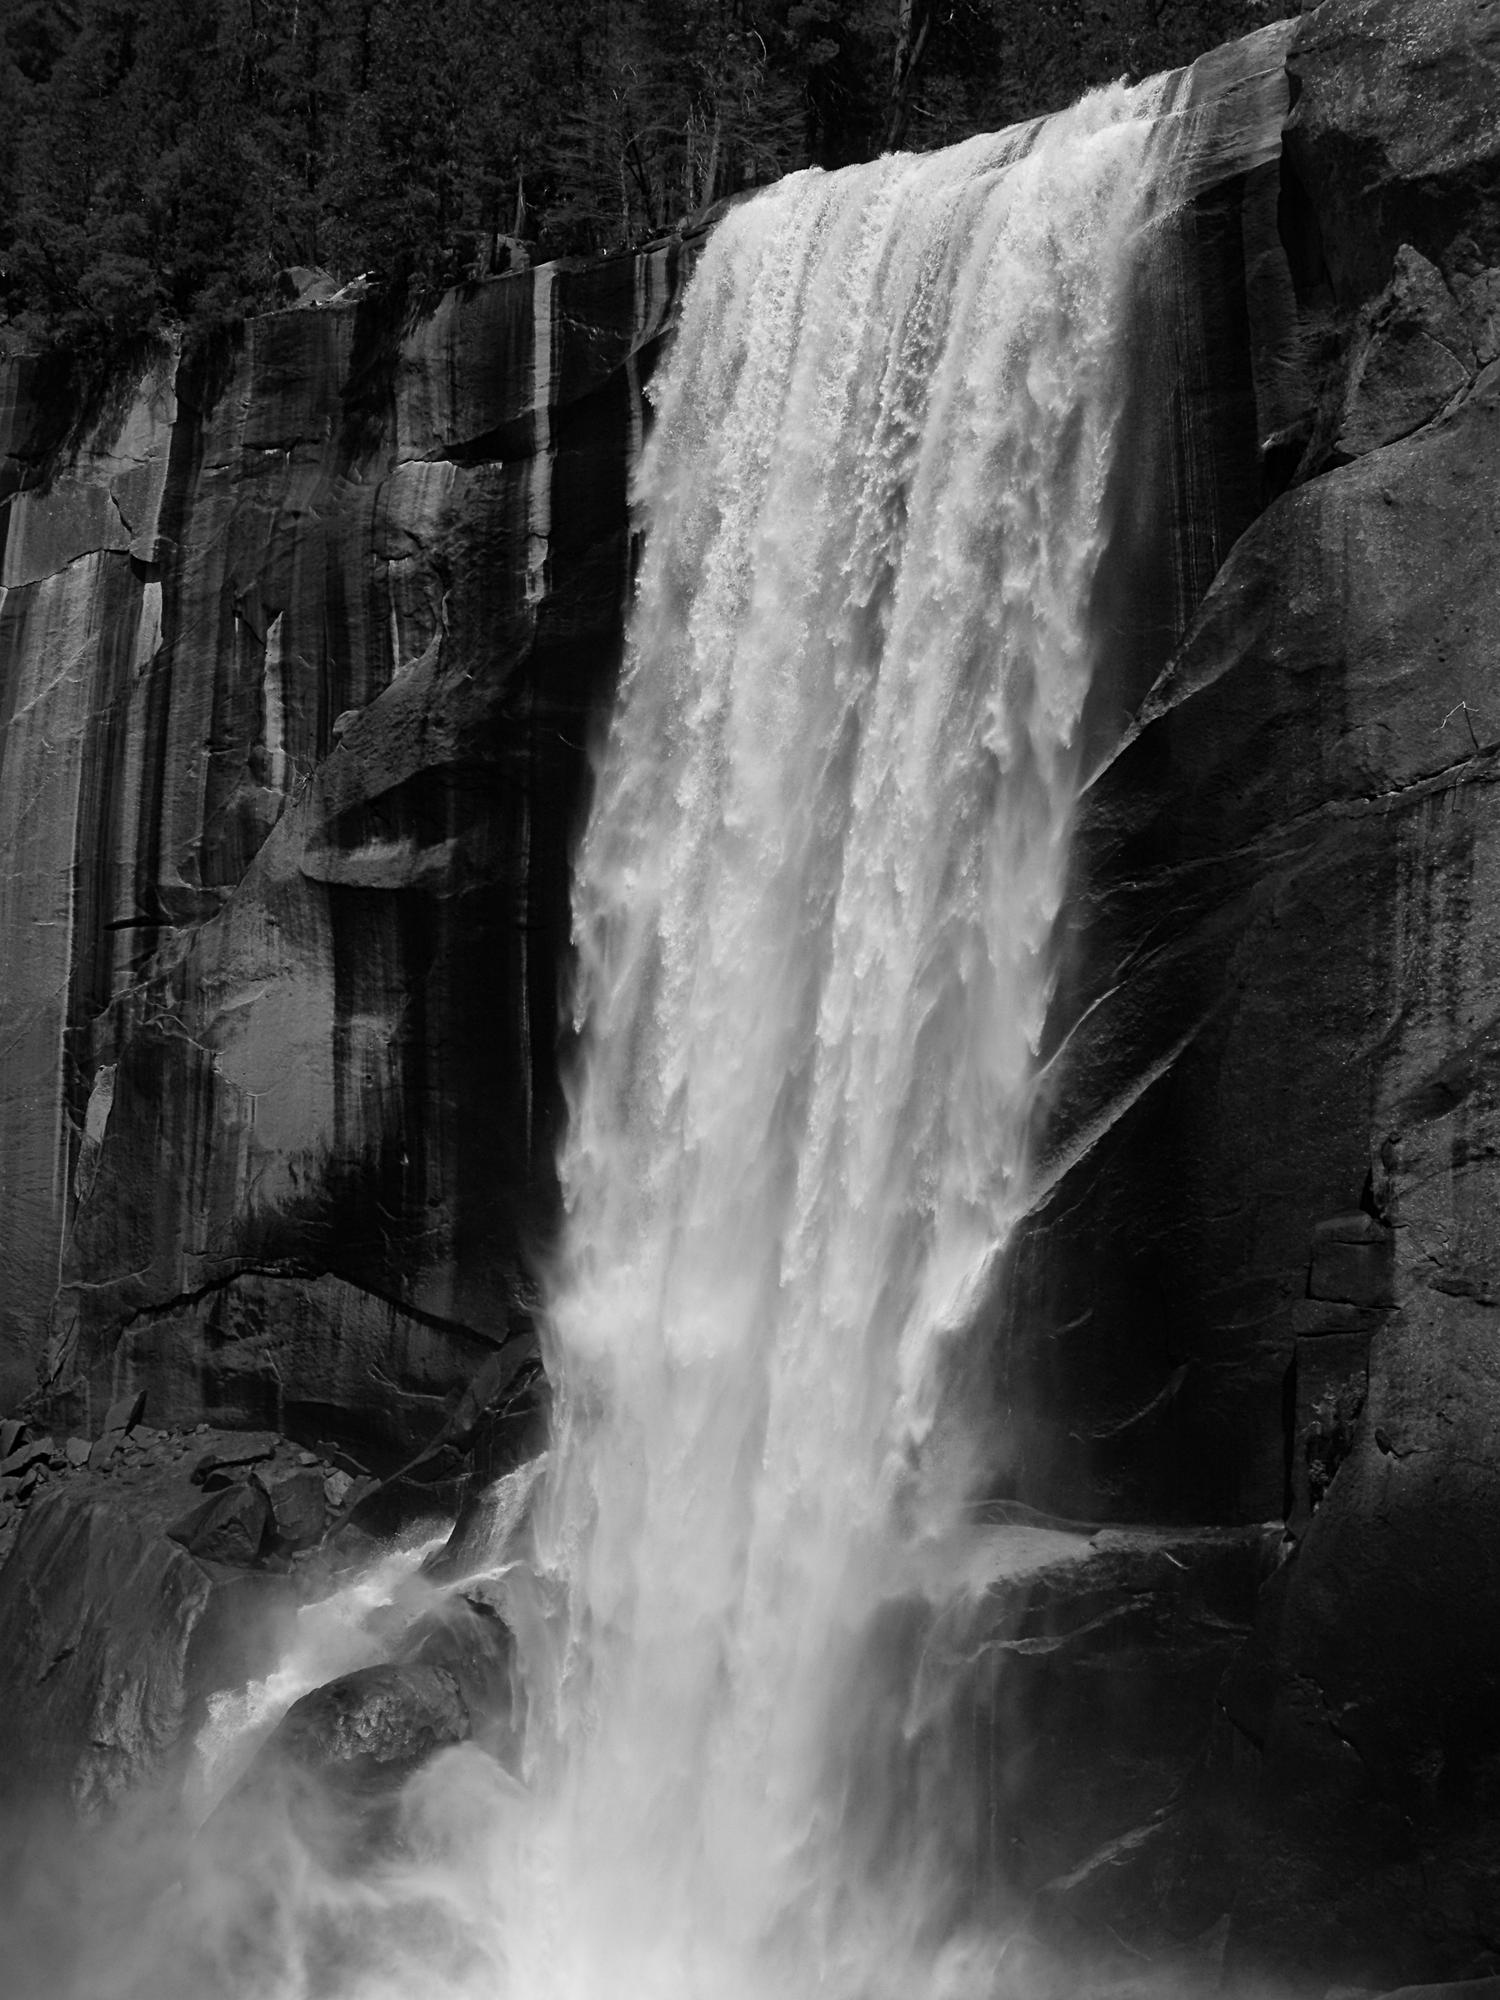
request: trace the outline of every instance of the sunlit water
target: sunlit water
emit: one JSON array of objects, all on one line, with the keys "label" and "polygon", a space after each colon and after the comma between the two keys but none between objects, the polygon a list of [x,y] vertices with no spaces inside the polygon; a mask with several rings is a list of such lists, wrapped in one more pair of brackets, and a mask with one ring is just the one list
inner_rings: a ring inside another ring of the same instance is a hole
[{"label": "sunlit water", "polygon": [[[441,1756],[411,1788],[406,1856],[358,1883],[301,1877],[263,1991],[392,2000],[970,2000],[996,1992],[1005,1940],[981,1887],[965,1880],[957,1759],[924,1768],[915,1681],[881,1652],[882,1616],[896,1598],[942,1608],[982,1584],[963,1514],[994,1444],[969,1426],[965,1342],[992,1309],[1000,1252],[1027,1198],[1028,1144],[1094,647],[1088,616],[1123,397],[1124,326],[1144,232],[1172,199],[1170,153],[1148,91],[1113,90],[1038,128],[833,175],[800,174],[733,211],[713,235],[686,298],[635,495],[646,539],[625,675],[575,879],[581,1047],[561,1168],[567,1215],[545,1319],[556,1434],[526,1529],[501,1551],[528,1697],[523,1767],[509,1774],[474,1748]],[[273,1694],[251,1690],[241,1724],[263,1730],[307,1671],[289,1659]],[[235,1714],[222,1709],[211,1755],[234,1760]]]}]

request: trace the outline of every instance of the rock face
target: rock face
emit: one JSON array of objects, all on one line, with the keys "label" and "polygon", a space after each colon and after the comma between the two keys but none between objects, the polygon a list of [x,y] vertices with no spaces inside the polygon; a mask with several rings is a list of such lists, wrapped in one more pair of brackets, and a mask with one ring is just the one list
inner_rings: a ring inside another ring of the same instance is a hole
[{"label": "rock face", "polygon": [[37,464],[24,364],[12,366],[3,566],[0,841],[0,1405],[31,1388],[44,1337],[49,1392],[84,1427],[122,1387],[147,1388],[157,1422],[227,1421],[352,1441],[376,1471],[412,1456],[442,1424],[444,1400],[525,1326],[526,1265],[551,1213],[558,970],[567,933],[567,867],[591,725],[616,667],[630,556],[625,477],[641,420],[640,392],[673,294],[676,249],[581,268],[549,267],[479,287],[405,331],[376,305],[280,313],[189,353],[163,352],[63,463]]},{"label": "rock face", "polygon": [[[1500,6],[1493,0],[1330,0],[1195,72],[1178,105],[1210,131],[1192,194],[1143,276],[1128,428],[1099,600],[1105,639],[1089,723],[1093,760],[1059,965],[1039,1187],[1015,1246],[996,1356],[997,1502],[1117,1527],[1118,1542],[1063,1533],[975,1639],[971,1739],[990,1750],[1022,1724],[1050,1761],[993,1771],[987,1807],[1030,1828],[1027,1853],[983,1851],[1058,1932],[1156,1954],[1211,1937],[1229,1983],[1383,1987],[1500,1970],[1500,1557],[1500,814]],[[44,1378],[56,1434],[97,1432],[113,1399],[145,1390],[153,1423],[263,1429],[339,1448],[358,1472],[450,1468],[489,1408],[522,1409],[532,1379],[527,1268],[550,1220],[568,845],[583,803],[587,743],[617,663],[630,549],[626,486],[647,376],[685,261],[668,246],[635,258],[497,279],[404,328],[379,303],[286,311],[190,353],[163,353],[62,459],[49,454],[34,363],[0,382],[5,520],[0,704],[0,1404]],[[316,1534],[317,1493],[273,1490],[252,1463],[226,1503],[190,1492],[174,1533]],[[24,1567],[90,1574],[88,1553],[47,1556],[65,1518],[34,1511]],[[201,1565],[158,1535],[151,1592]]]},{"label": "rock face", "polygon": [[1264,1589],[1255,1637],[1223,1689],[1218,1739],[1202,1758],[1187,1822],[1153,1836],[1154,1897],[1195,1926],[1228,1916],[1227,1976],[1380,1987],[1500,1969],[1495,1837],[1500,1393],[1496,1084],[1500,571],[1500,10],[1489,4],[1404,6],[1326,0],[1300,22],[1287,62],[1295,93],[1279,169],[1280,284],[1247,296],[1256,390],[1267,504],[1236,539],[1172,658],[1098,768],[1082,817],[1057,1031],[1062,1051],[1041,1196],[1016,1251],[1009,1340],[1014,1489],[1034,1501],[1098,1518],[1223,1522],[1286,1519],[1286,1561]]}]

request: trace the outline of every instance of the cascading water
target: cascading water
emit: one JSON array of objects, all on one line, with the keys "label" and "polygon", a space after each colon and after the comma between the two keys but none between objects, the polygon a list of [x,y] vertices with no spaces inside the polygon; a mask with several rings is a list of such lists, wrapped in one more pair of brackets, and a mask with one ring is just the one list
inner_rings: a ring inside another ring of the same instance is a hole
[{"label": "cascading water", "polygon": [[474,1749],[435,1760],[409,1793],[408,1860],[371,1881],[303,1893],[316,1913],[336,1902],[376,1942],[357,1973],[284,1957],[276,1995],[353,1994],[360,2000],[975,2000],[997,1993],[999,1941],[962,1869],[955,1758],[923,1769],[913,1663],[881,1653],[892,1604],[927,1604],[932,1621],[989,1579],[965,1512],[996,1445],[965,1417],[964,1348],[994,1298],[1001,1252],[1028,1198],[1028,1147],[1095,639],[1089,617],[1124,394],[1124,332],[1145,231],[1170,204],[1180,142],[1158,86],[1100,92],[1063,117],[938,155],[794,177],[734,210],[711,238],[685,300],[636,494],[647,537],[624,680],[576,873],[581,1043],[562,1170],[567,1215],[545,1319],[556,1434],[526,1529],[495,1553],[528,1697],[520,1783]]},{"label": "cascading water", "polygon": [[918,1811],[879,1805],[880,1721],[859,1709],[872,1631],[888,1598],[965,1588],[959,1527],[983,1449],[944,1402],[957,1340],[971,1330],[1026,1189],[1027,1145],[1091,663],[1089,607],[1121,401],[1123,325],[1143,229],[1166,191],[1150,101],[1121,88],[1035,129],[840,174],[798,176],[737,210],[717,230],[689,292],[638,485],[647,538],[626,674],[575,884],[583,1045],[563,1166],[568,1218],[549,1314],[558,1429],[535,1555],[566,1605],[555,1654],[532,1663],[531,1805],[508,1851],[500,1939],[515,2000],[763,2000],[770,1995],[911,1996],[963,1979],[964,1947],[942,1934],[941,1844]]}]

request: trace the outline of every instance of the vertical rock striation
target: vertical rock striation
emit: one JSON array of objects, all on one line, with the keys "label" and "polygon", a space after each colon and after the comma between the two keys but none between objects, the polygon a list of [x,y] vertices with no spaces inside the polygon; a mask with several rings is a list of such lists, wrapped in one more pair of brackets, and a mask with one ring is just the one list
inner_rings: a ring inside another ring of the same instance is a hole
[{"label": "vertical rock striation", "polygon": [[1500,11],[1490,4],[1374,5],[1327,0],[1299,23],[1287,60],[1294,102],[1275,176],[1275,256],[1258,254],[1242,207],[1245,297],[1263,329],[1254,381],[1263,504],[1226,554],[1169,664],[1101,760],[1080,825],[1072,931],[1059,1015],[1051,1179],[1018,1252],[1007,1341],[1015,1490],[1034,1502],[1095,1518],[1210,1523],[1285,1518],[1288,1535],[1195,1782],[1125,1860],[1101,1858],[1087,1893],[1108,1876],[1184,1934],[1229,1915],[1230,1975],[1380,1986],[1493,1971],[1500,1962],[1500,1905],[1493,1894],[1500,1374],[1491,1325],[1497,1293],[1495,1026],[1500,589]]},{"label": "vertical rock striation", "polygon": [[32,1384],[42,1346],[50,1394],[90,1406],[122,1387],[145,1387],[158,1422],[264,1422],[362,1444],[376,1466],[415,1449],[489,1348],[524,1335],[527,1260],[551,1213],[556,987],[567,930],[567,855],[580,804],[588,731],[614,671],[630,560],[626,486],[646,375],[672,299],[678,251],[666,248],[585,268],[546,267],[451,296],[415,326],[391,325],[381,306],[282,312],[186,353],[162,352],[44,478],[30,462],[24,376],[13,400],[11,460],[21,484],[5,511],[0,1050],[0,1370],[10,1399]]}]

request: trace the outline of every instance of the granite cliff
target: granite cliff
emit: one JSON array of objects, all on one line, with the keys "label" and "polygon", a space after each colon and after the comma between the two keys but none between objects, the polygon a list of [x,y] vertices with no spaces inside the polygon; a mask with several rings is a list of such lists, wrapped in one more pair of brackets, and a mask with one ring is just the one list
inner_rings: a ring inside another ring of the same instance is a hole
[{"label": "granite cliff", "polygon": [[[1142,281],[1128,440],[1099,607],[1106,638],[1052,1037],[1044,1186],[1015,1250],[995,1373],[998,1516],[1057,1521],[976,1651],[975,1727],[1038,1746],[996,1773],[986,1853],[1056,1932],[1167,1955],[1189,1943],[1228,1978],[1379,1987],[1500,1970],[1496,1853],[1500,1373],[1494,783],[1500,750],[1500,5],[1490,0],[1331,0],[1199,66],[1181,96],[1206,127],[1198,185]],[[527,1298],[551,1221],[569,850],[617,657],[631,558],[627,488],[647,377],[691,254],[680,242],[607,263],[514,273],[396,325],[378,299],[285,312],[144,366],[62,446],[34,364],[7,371],[0,714],[0,1400],[31,1418],[6,1504],[55,1466],[1,1579],[0,1673],[34,1692],[5,1727],[15,1750],[38,1712],[74,1729],[38,1659],[115,1683],[171,1629],[153,1721],[69,1781],[95,1803],[122,1769],[158,1762],[217,1671],[219,1604],[170,1526],[183,1433],[279,1435],[282,1474],[407,1476],[366,1501],[400,1509],[424,1483],[441,1502],[524,1451],[541,1387]],[[86,1582],[107,1532],[143,1547],[160,1614],[95,1644]],[[84,1443],[139,1432],[139,1395],[150,1423],[134,1513],[106,1528]],[[256,1502],[252,1566],[312,1545]],[[197,1568],[224,1597],[223,1547]]]},{"label": "granite cliff", "polygon": [[299,1438],[338,1437],[383,1470],[431,1441],[447,1397],[499,1349],[525,1368],[527,1260],[545,1241],[556,1114],[554,1045],[567,914],[567,866],[588,742],[616,657],[630,557],[625,481],[642,386],[673,292],[673,249],[576,270],[548,266],[453,297],[413,328],[391,326],[379,303],[286,311],[189,353],[163,352],[92,423],[64,466],[28,464],[27,365],[12,366],[5,551],[4,1184],[3,1379],[12,1402],[42,1373],[50,1401],[88,1431],[117,1391],[144,1389],[157,1422],[271,1424]]}]

